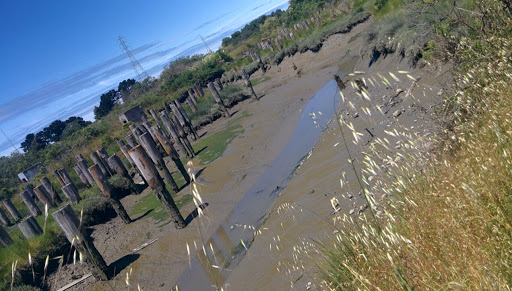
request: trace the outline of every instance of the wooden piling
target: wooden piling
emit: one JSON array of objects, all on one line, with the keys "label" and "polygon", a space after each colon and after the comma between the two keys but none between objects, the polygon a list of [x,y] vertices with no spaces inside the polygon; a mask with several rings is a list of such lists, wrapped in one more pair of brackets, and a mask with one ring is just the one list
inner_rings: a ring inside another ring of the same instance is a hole
[{"label": "wooden piling", "polygon": [[16,221],[20,220],[22,217],[18,210],[17,209],[14,205],[9,198],[8,198],[3,201],[3,203],[4,205],[14,219]]},{"label": "wooden piling", "polygon": [[153,109],[149,109],[149,112],[152,117],[153,117],[154,121],[158,123],[158,119],[159,121],[156,111]]},{"label": "wooden piling", "polygon": [[10,225],[10,222],[8,217],[4,210],[1,207],[0,209],[0,220],[2,224],[2,225],[6,226]]},{"label": "wooden piling", "polygon": [[144,133],[141,137],[141,143],[155,165],[158,171],[163,178],[165,182],[169,185],[174,192],[178,192],[178,187],[166,165],[152,138],[148,133]]},{"label": "wooden piling", "polygon": [[41,234],[43,234],[43,230],[33,216],[29,216],[26,218],[17,225],[20,230],[25,237],[25,238],[29,239],[37,236]]},{"label": "wooden piling", "polygon": [[55,207],[56,205],[51,196],[44,186],[40,185],[35,188],[34,187],[34,191],[41,202],[48,205],[48,208]]},{"label": "wooden piling", "polygon": [[190,119],[181,105],[177,100],[174,100],[170,105],[173,112],[182,126],[188,128],[189,132],[193,135],[194,140],[198,140],[198,136],[197,133],[193,127]]},{"label": "wooden piling", "polygon": [[117,196],[113,191],[112,187],[107,178],[103,173],[98,165],[92,165],[89,169],[98,186],[103,194],[109,201],[116,212],[120,217],[123,221],[123,222],[127,224],[131,223],[131,219],[127,213],[124,207]]},{"label": "wooden piling", "polygon": [[240,73],[246,84],[249,89],[250,89],[252,97],[256,100],[260,100],[259,99],[254,90],[252,84],[250,80],[250,77],[244,69],[242,68],[240,71]]},{"label": "wooden piling", "polygon": [[151,129],[157,137],[157,138],[162,146],[166,152],[171,158],[182,175],[187,183],[191,182],[190,181],[190,178],[184,166],[180,159],[178,154],[172,145],[172,144],[161,128],[158,125],[151,128]]},{"label": "wooden piling", "polygon": [[115,138],[115,140],[117,143],[119,147],[123,154],[126,158],[130,164],[132,166],[133,166],[133,162],[131,159],[131,158],[128,153],[128,150],[132,148],[131,147],[127,145],[121,140],[119,138]]},{"label": "wooden piling", "polygon": [[[62,200],[58,194],[48,178],[46,177],[42,177],[40,180],[40,181],[42,185],[47,191],[50,195],[55,204],[59,204],[62,203]],[[62,179],[65,180],[69,178],[70,181],[69,174],[68,176],[66,171],[65,173],[65,174],[67,177],[66,179]],[[66,170],[62,169],[63,170],[65,171]]]},{"label": "wooden piling", "polygon": [[62,178],[58,172],[58,170],[55,170],[53,173],[54,175],[57,179],[61,185],[64,185],[65,184]]},{"label": "wooden piling", "polygon": [[[131,131],[133,135],[136,139],[138,142],[140,133],[137,129],[137,126],[133,124],[132,123],[129,127],[129,128]],[[131,147],[132,146],[133,148],[133,145],[127,140]]]},{"label": "wooden piling", "polygon": [[178,209],[171,195],[167,190],[158,172],[150,158],[142,146],[138,146],[129,151],[129,153],[137,166],[154,192],[156,196],[161,202],[166,210],[170,215],[172,220],[173,220],[176,228],[180,229],[185,227],[186,223]]},{"label": "wooden piling", "polygon": [[4,248],[5,247],[9,245],[14,243],[14,242],[7,231],[5,229],[3,226],[0,226],[0,246],[1,244]]},{"label": "wooden piling", "polygon": [[202,97],[198,90],[197,89],[197,85],[194,85],[192,88],[193,91],[197,99],[200,99],[198,98]]},{"label": "wooden piling", "polygon": [[213,97],[219,106],[225,117],[231,117],[231,115],[228,111],[223,102],[217,90],[216,89],[212,82],[208,83],[208,88],[212,94]]},{"label": "wooden piling", "polygon": [[125,137],[125,139],[128,145],[132,148],[138,145],[138,144],[133,136],[130,134]]},{"label": "wooden piling", "polygon": [[[77,161],[77,165],[80,169],[87,179],[90,185],[92,186],[94,182],[94,180],[89,171],[87,163],[81,154],[79,154],[75,156]],[[68,184],[69,183],[65,183],[64,185]]]},{"label": "wooden piling", "polygon": [[197,105],[197,100],[193,93],[193,90],[191,89],[189,89],[188,92],[189,99],[193,102],[196,107]]},{"label": "wooden piling", "polygon": [[52,214],[52,215],[63,231],[67,238],[79,252],[87,256],[91,265],[91,271],[94,277],[98,280],[108,280],[108,268],[105,261],[92,242],[78,218],[69,204],[68,204]]},{"label": "wooden piling", "polygon": [[174,126],[177,130],[181,139],[181,141],[185,146],[188,151],[192,157],[195,156],[195,152],[190,142],[187,137],[187,135],[178,120],[176,116],[172,116],[171,121],[172,121]]},{"label": "wooden piling", "polygon": [[72,204],[77,204],[80,202],[81,198],[79,195],[78,189],[72,184],[68,184],[61,187],[61,189],[62,191],[67,198],[70,202]]},{"label": "wooden piling", "polygon": [[276,39],[275,37],[274,42],[279,51],[282,51],[282,47],[277,37]]},{"label": "wooden piling", "polygon": [[200,84],[196,83],[195,85],[201,97],[204,96],[204,93],[202,89]]},{"label": "wooden piling", "polygon": [[[103,163],[99,156],[96,152],[92,152],[91,154],[90,152],[90,157],[94,164],[98,165],[104,176],[109,176],[109,173],[103,164]],[[89,170],[90,172],[90,167]],[[94,176],[93,177],[94,179]]]},{"label": "wooden piling", "polygon": [[132,177],[130,175],[128,171],[124,165],[119,157],[115,154],[110,157],[109,158],[109,163],[112,167],[113,170],[119,175],[129,180],[133,183]]},{"label": "wooden piling", "polygon": [[105,148],[103,147],[102,147],[96,151],[98,155],[103,163],[103,164],[110,176],[114,175],[114,172],[109,163],[109,156]]},{"label": "wooden piling", "polygon": [[196,106],[193,102],[189,96],[186,100],[187,104],[188,104],[192,111],[193,112],[197,112],[197,108]]},{"label": "wooden piling", "polygon": [[42,213],[29,192],[30,191],[22,191],[24,192],[20,193],[20,196],[33,216],[36,217],[42,214]]},{"label": "wooden piling", "polygon": [[91,184],[90,186],[89,182],[86,177],[78,166],[74,166],[73,168],[83,184],[87,187],[91,187]]},{"label": "wooden piling", "polygon": [[161,112],[161,115],[160,115],[162,122],[170,135],[174,143],[180,152],[187,157],[190,157],[190,155],[182,142],[179,136],[170,120],[168,116],[165,112]]}]

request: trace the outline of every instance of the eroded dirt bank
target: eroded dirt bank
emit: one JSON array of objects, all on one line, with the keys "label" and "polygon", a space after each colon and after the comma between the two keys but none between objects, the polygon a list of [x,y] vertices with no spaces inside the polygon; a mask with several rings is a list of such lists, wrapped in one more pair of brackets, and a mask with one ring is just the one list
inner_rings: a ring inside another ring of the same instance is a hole
[{"label": "eroded dirt bank", "polygon": [[[157,222],[152,216],[135,215],[136,222],[124,226],[118,217],[93,229],[95,244],[109,264],[115,263],[118,275],[108,283],[88,279],[68,290],[104,290],[113,287],[117,290],[128,289],[125,279],[128,272],[132,290],[138,285],[145,290],[170,290],[188,265],[187,245],[200,244],[201,236],[208,238],[236,204],[264,172],[285,146],[295,129],[296,124],[307,101],[338,72],[354,66],[372,77],[377,77],[376,72],[384,73],[390,84],[368,85],[371,101],[356,99],[350,84],[344,93],[347,100],[351,98],[354,108],[344,112],[357,131],[363,134],[361,144],[351,146],[352,151],[360,153],[375,138],[385,136],[384,130],[402,124],[421,135],[430,134],[436,126],[430,115],[434,104],[439,102],[437,94],[439,73],[430,68],[412,71],[393,57],[382,58],[368,69],[368,60],[362,61],[358,55],[361,43],[360,33],[369,25],[369,21],[355,27],[349,34],[331,36],[318,53],[307,52],[286,59],[278,66],[273,66],[263,75],[260,71],[253,75],[253,79],[267,77],[271,78],[255,87],[256,92],[264,97],[257,101],[245,101],[231,109],[244,132],[231,142],[221,158],[203,166],[193,159],[195,171],[202,170],[198,178],[202,197],[208,205],[205,218],[195,219],[183,230],[177,230],[166,220]],[[352,199],[342,200],[339,179],[342,171],[347,170],[347,180],[353,180],[347,169],[347,153],[341,148],[339,130],[332,121],[320,138],[309,159],[302,165],[278,199],[265,224],[261,235],[257,236],[246,257],[228,278],[225,289],[237,290],[260,289],[280,290],[290,288],[290,282],[296,281],[294,286],[303,288],[314,274],[295,272],[285,274],[285,268],[277,269],[284,262],[293,262],[292,246],[301,243],[301,239],[316,238],[321,239],[332,231],[322,219],[329,218],[332,211],[329,200],[337,195],[347,216],[352,208],[356,216],[364,202],[355,192]],[[52,289],[57,289],[67,283],[63,275],[73,274],[73,279],[78,277],[85,271],[70,267],[56,276]],[[301,215],[276,210],[284,203],[294,203],[315,212]],[[225,128],[229,121],[222,118],[199,132],[207,137]],[[129,211],[148,194],[126,196],[122,202]],[[132,250],[153,239],[159,239],[145,248],[132,254]],[[181,210],[185,217],[195,209],[192,202]],[[413,78],[421,77],[416,86],[411,87],[413,80],[398,72],[404,70]],[[372,118],[364,119],[362,107],[372,108]],[[206,232],[198,233],[199,221],[206,225]],[[376,105],[383,105],[384,115],[373,109]],[[185,188],[179,194],[180,198],[190,193],[190,188]],[[395,81],[387,72],[394,72],[401,82]],[[278,234],[281,241],[277,250],[275,238]],[[395,147],[397,141],[387,136]],[[394,98],[398,89],[404,90]]]}]

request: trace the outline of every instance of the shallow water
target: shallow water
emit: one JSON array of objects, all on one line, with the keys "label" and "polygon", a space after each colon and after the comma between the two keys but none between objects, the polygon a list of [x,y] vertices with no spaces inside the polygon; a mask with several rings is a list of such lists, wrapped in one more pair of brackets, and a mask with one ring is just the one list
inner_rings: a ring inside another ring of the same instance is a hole
[{"label": "shallow water", "polygon": [[311,98],[305,107],[294,132],[287,145],[266,171],[251,188],[234,208],[223,223],[218,227],[213,236],[206,241],[204,247],[192,261],[190,267],[182,274],[177,283],[180,290],[203,290],[223,285],[233,270],[244,257],[255,235],[255,231],[262,225],[277,196],[283,189],[291,178],[295,170],[312,149],[329,121],[334,114],[339,98],[339,91],[334,80],[331,80]]}]

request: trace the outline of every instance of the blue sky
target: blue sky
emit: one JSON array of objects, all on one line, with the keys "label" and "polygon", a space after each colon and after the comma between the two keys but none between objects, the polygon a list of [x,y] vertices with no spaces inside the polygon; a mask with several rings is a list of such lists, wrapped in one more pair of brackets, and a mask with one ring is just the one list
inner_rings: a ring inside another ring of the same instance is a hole
[{"label": "blue sky", "polygon": [[[92,108],[99,103],[99,96],[127,78],[133,78],[135,74],[128,59],[123,53],[117,40],[118,35],[123,36],[139,61],[150,75],[157,76],[170,60],[179,56],[206,52],[199,36],[204,36],[210,48],[217,49],[222,39],[237,30],[253,19],[277,8],[285,9],[288,5],[286,0],[254,0],[220,1],[191,0],[187,1],[66,1],[62,0],[46,1],[11,0],[0,2],[0,30],[2,38],[0,49],[2,72],[0,79],[0,127],[17,147],[27,134],[37,132],[56,119],[64,120],[71,116],[81,116],[89,120],[93,119]],[[13,150],[4,136],[0,133],[0,156],[10,154]]]}]

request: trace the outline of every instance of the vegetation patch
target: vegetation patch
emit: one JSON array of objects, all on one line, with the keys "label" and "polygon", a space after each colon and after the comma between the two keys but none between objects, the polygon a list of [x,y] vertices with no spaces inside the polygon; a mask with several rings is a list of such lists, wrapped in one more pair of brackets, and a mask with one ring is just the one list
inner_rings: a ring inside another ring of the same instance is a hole
[{"label": "vegetation patch", "polygon": [[197,143],[193,145],[195,151],[200,153],[197,156],[199,160],[201,165],[204,165],[212,162],[221,156],[227,148],[230,142],[234,139],[240,134],[244,132],[244,131],[240,123],[243,118],[244,118],[250,115],[246,112],[243,112],[237,117],[229,121],[224,129],[213,134],[207,137],[200,139]]}]

